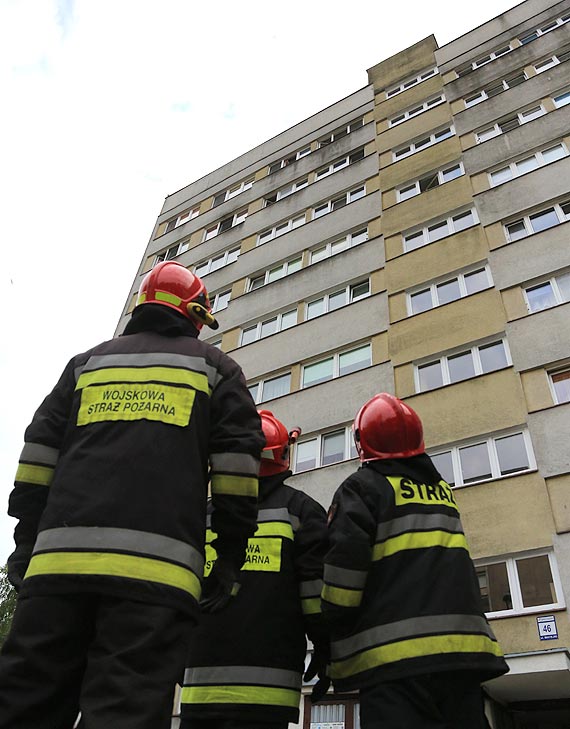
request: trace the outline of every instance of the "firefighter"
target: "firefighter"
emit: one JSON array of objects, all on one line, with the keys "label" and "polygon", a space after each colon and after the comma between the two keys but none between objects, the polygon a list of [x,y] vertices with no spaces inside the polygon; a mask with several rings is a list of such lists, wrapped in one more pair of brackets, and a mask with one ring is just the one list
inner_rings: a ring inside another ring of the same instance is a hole
[{"label": "firefighter", "polygon": [[329,512],[329,550],[326,556],[322,597],[323,612],[331,627],[331,677],[336,691],[359,689],[362,729],[481,729],[485,727],[480,682],[504,674],[508,669],[497,641],[481,609],[480,591],[452,489],[440,476],[424,449],[422,423],[413,409],[392,395],[380,392],[362,406],[352,428],[362,466],[342,483],[334,496]]},{"label": "firefighter", "polygon": [[[289,475],[289,450],[301,429],[290,432],[269,410],[259,410],[266,444],[261,456],[258,525],[254,537],[249,540],[239,593],[223,612],[204,615],[191,637],[181,697],[181,729],[287,729],[288,723],[298,721],[301,683],[306,649],[306,634],[315,646],[313,659],[306,674],[307,680],[319,672],[321,678],[314,689],[315,700],[328,689],[325,673],[329,654],[328,636],[325,631],[320,610],[323,558],[326,548],[326,514],[322,506],[309,496],[285,483]],[[217,564],[213,530],[207,530],[206,573]]]},{"label": "firefighter", "polygon": [[8,576],[19,593],[12,629],[0,657],[0,726],[15,729],[64,729],[73,725],[79,706],[85,729],[162,729],[170,726],[174,684],[184,667],[187,635],[199,612],[204,559],[207,489],[210,478],[218,565],[203,585],[206,602],[228,600],[245,557],[246,542],[256,529],[259,456],[264,442],[259,417],[239,366],[219,349],[197,339],[203,324],[217,328],[203,281],[176,262],[162,262],[145,275],[136,306],[123,334],[72,358],[55,387],[39,407],[25,433],[25,442],[9,503],[9,514],[19,520],[15,530],[16,549],[8,561]]}]

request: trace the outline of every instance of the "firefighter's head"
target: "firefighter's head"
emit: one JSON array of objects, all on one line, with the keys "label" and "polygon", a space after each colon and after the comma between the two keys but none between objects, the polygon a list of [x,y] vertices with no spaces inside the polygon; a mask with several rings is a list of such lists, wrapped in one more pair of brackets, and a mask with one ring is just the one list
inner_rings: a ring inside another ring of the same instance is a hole
[{"label": "firefighter's head", "polygon": [[422,423],[416,412],[404,402],[387,393],[379,393],[366,402],[360,409],[353,424],[353,433],[356,446],[361,462],[393,458],[408,458],[425,452]]},{"label": "firefighter's head", "polygon": [[159,304],[173,309],[192,321],[199,331],[205,324],[216,330],[219,324],[211,313],[211,306],[206,288],[201,279],[182,265],[174,261],[165,261],[156,265],[144,278],[141,284],[137,300],[137,307],[148,304]]},{"label": "firefighter's head", "polygon": [[259,410],[258,412],[261,418],[262,428],[266,440],[266,444],[262,452],[259,476],[264,477],[273,475],[287,471],[289,467],[290,449],[290,445],[293,444],[301,433],[301,429],[297,427],[290,431],[268,410]]}]

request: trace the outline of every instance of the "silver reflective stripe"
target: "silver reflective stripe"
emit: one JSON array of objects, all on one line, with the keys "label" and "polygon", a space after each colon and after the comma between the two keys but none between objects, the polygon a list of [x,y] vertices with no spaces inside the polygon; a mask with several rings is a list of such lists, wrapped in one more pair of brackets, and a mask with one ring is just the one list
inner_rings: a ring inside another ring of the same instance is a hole
[{"label": "silver reflective stripe", "polygon": [[57,462],[59,454],[59,450],[45,445],[30,442],[25,444],[20,455],[20,462],[28,462],[45,465],[55,466]]},{"label": "silver reflective stripe", "polygon": [[380,524],[377,529],[376,537],[376,541],[382,541],[394,536],[414,531],[419,531],[442,530],[454,533],[463,533],[460,518],[443,514],[421,514],[417,513],[397,518],[389,522]]},{"label": "silver reflective stripe", "polygon": [[349,588],[354,588],[359,589],[363,588],[366,582],[368,573],[365,571],[347,569],[325,564],[324,571],[324,581],[328,584]]},{"label": "silver reflective stripe", "polygon": [[248,666],[217,666],[213,667],[195,667],[186,669],[184,679],[184,685],[212,685],[245,684],[265,686],[274,686],[286,688],[298,688],[301,683],[301,674],[294,671],[266,667]]},{"label": "silver reflective stripe", "polygon": [[211,529],[212,515],[210,514],[209,513],[206,517],[206,527],[207,529]]},{"label": "silver reflective stripe", "polygon": [[331,644],[331,656],[337,661],[369,648],[404,639],[415,638],[424,635],[447,634],[451,633],[484,634],[495,641],[495,637],[484,616],[456,614],[454,615],[440,615],[416,617],[379,626],[363,631],[343,640],[336,641]]},{"label": "silver reflective stripe", "polygon": [[98,355],[92,356],[82,368],[82,372],[88,372],[106,368],[123,367],[139,368],[144,367],[173,367],[186,369],[206,374],[211,388],[215,387],[217,371],[212,365],[207,364],[203,357],[192,356],[174,353],[158,353],[123,353]]},{"label": "silver reflective stripe", "polygon": [[56,549],[73,549],[115,551],[127,551],[168,560],[183,564],[198,574],[202,574],[204,560],[200,552],[190,545],[178,540],[161,535],[145,532],[126,529],[99,527],[62,527],[43,531],[39,533],[34,549],[34,554],[41,551],[48,551]]},{"label": "silver reflective stripe", "polygon": [[219,453],[210,455],[210,460],[213,471],[249,475],[257,476],[259,469],[259,460],[250,454],[238,453]]},{"label": "silver reflective stripe", "polygon": [[280,521],[290,523],[290,516],[289,512],[287,508],[274,508],[270,509],[260,509],[258,513],[257,522],[263,522]]},{"label": "silver reflective stripe", "polygon": [[320,596],[322,590],[323,584],[323,579],[315,579],[317,580],[305,581],[301,581],[299,590],[301,598]]}]

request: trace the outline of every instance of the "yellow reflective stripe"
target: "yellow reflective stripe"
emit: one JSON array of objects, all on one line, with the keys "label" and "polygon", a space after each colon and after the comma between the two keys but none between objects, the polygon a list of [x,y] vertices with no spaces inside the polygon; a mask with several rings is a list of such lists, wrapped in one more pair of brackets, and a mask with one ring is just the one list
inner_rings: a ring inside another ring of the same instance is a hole
[{"label": "yellow reflective stripe", "polygon": [[325,584],[322,593],[322,598],[328,602],[337,605],[345,607],[356,607],[360,605],[363,594],[363,590],[354,590],[337,587]]},{"label": "yellow reflective stripe", "polygon": [[318,597],[316,598],[306,598],[301,600],[302,610],[303,614],[306,615],[321,614],[321,601]]},{"label": "yellow reflective stripe", "polygon": [[282,522],[264,522],[259,524],[254,536],[279,536],[293,540],[294,536],[293,530],[291,524]]},{"label": "yellow reflective stripe", "polygon": [[284,706],[297,708],[299,703],[300,691],[270,687],[243,685],[225,685],[223,686],[196,686],[184,687],[181,692],[181,702],[187,704],[246,704]]},{"label": "yellow reflective stripe", "polygon": [[140,294],[137,300],[137,304],[135,305],[138,305],[146,301],[147,295],[146,297],[146,292],[144,292]]},{"label": "yellow reflective stripe", "polygon": [[17,469],[15,481],[20,482],[24,482],[37,485],[49,486],[53,478],[54,472],[54,467],[34,465],[20,463]]},{"label": "yellow reflective stripe", "polygon": [[430,548],[437,546],[448,548],[462,548],[468,551],[468,546],[464,533],[452,533],[436,530],[427,532],[411,532],[394,537],[382,543],[374,545],[372,555],[373,560],[379,560],[383,558],[405,550]]},{"label": "yellow reflective stripe", "polygon": [[100,369],[82,373],[79,378],[76,386],[76,390],[95,384],[106,384],[114,382],[123,383],[152,382],[162,382],[170,384],[186,385],[209,395],[210,391],[207,375],[182,368],[153,366],[136,368],[126,367],[113,367]]},{"label": "yellow reflective stripe", "polygon": [[483,635],[449,634],[441,636],[431,636],[415,638],[373,648],[356,655],[343,661],[331,662],[331,677],[335,679],[345,678],[384,665],[411,658],[452,653],[466,654],[471,653],[490,653],[496,656],[503,656],[498,643]]},{"label": "yellow reflective stripe", "polygon": [[55,574],[96,575],[115,576],[154,582],[177,588],[187,592],[198,600],[201,593],[201,586],[198,577],[186,568],[158,560],[131,555],[107,553],[85,552],[54,552],[38,554],[33,556],[25,576],[26,579],[34,576]]},{"label": "yellow reflective stripe", "polygon": [[172,304],[178,306],[182,303],[182,299],[168,292],[160,291],[155,291],[155,300],[160,301],[164,301]]},{"label": "yellow reflective stripe", "polygon": [[213,495],[223,495],[249,496],[257,498],[258,492],[258,481],[257,477],[242,476],[213,473],[211,479],[211,490]]}]

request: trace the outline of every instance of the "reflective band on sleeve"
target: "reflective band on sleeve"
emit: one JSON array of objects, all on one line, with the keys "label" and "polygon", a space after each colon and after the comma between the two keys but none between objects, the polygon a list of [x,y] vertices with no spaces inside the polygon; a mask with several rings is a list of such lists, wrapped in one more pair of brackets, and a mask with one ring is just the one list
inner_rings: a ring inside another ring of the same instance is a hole
[{"label": "reflective band on sleeve", "polygon": [[297,708],[300,700],[300,691],[289,689],[242,685],[232,685],[228,686],[184,687],[181,692],[181,702],[185,704],[245,704],[275,706],[283,706]]},{"label": "reflective band on sleeve", "polygon": [[301,599],[302,612],[305,615],[321,614],[321,601],[320,597],[316,598]]},{"label": "reflective band on sleeve", "polygon": [[287,669],[259,666],[243,665],[221,666],[191,667],[185,670],[184,679],[184,685],[196,685],[227,684],[270,686],[282,688],[301,688],[301,673]]},{"label": "reflective band on sleeve", "polygon": [[257,476],[259,469],[259,460],[252,455],[239,453],[219,453],[210,455],[210,460],[213,471],[237,474],[244,474],[252,476]]},{"label": "reflective band on sleeve", "polygon": [[254,536],[260,537],[263,536],[278,536],[292,540],[294,539],[294,536],[292,528],[290,524],[281,522],[265,522],[259,524]]},{"label": "reflective band on sleeve", "polygon": [[363,590],[356,590],[346,589],[325,584],[322,593],[322,599],[334,605],[345,607],[358,607],[361,602],[363,594]]},{"label": "reflective band on sleeve", "polygon": [[257,477],[244,477],[213,473],[211,479],[211,490],[213,495],[224,495],[247,496],[257,498],[258,492],[258,481]]},{"label": "reflective band on sleeve", "polygon": [[158,583],[182,590],[199,600],[201,592],[200,581],[194,573],[183,567],[148,558],[122,554],[77,552],[53,552],[34,555],[26,573],[26,579],[41,575],[91,575],[112,576]]},{"label": "reflective band on sleeve", "polygon": [[372,557],[374,562],[402,551],[417,549],[425,549],[435,547],[439,547],[452,549],[459,548],[468,551],[468,547],[464,533],[453,533],[437,531],[419,532],[410,532],[387,540],[387,541],[374,545]]},{"label": "reflective band on sleeve", "polygon": [[17,469],[15,480],[17,482],[29,483],[34,485],[49,486],[52,481],[54,473],[54,467],[26,464],[20,463]]},{"label": "reflective band on sleeve", "polygon": [[302,581],[299,586],[299,590],[301,597],[307,597],[320,596],[322,590],[323,584],[323,579],[316,579],[314,580],[310,580]]},{"label": "reflective band on sleeve", "polygon": [[155,366],[153,367],[127,367],[107,368],[91,371],[83,371],[77,382],[76,389],[82,389],[92,385],[100,385],[116,383],[166,383],[172,385],[183,385],[210,395],[210,390],[207,376],[203,373],[191,371],[186,369]]},{"label": "reflective band on sleeve", "polygon": [[48,466],[55,466],[59,456],[59,450],[42,444],[29,442],[25,444],[20,455],[20,462],[33,463]]},{"label": "reflective band on sleeve", "polygon": [[81,402],[76,425],[81,426],[106,421],[122,421],[149,420],[183,427],[188,426],[196,394],[195,390],[183,387],[173,387],[161,384],[150,385],[117,383],[117,384],[85,387],[81,392]]},{"label": "reflective band on sleeve", "polygon": [[367,571],[342,568],[327,564],[324,565],[324,579],[328,584],[332,584],[346,588],[350,588],[361,589],[365,586],[368,574]]}]

